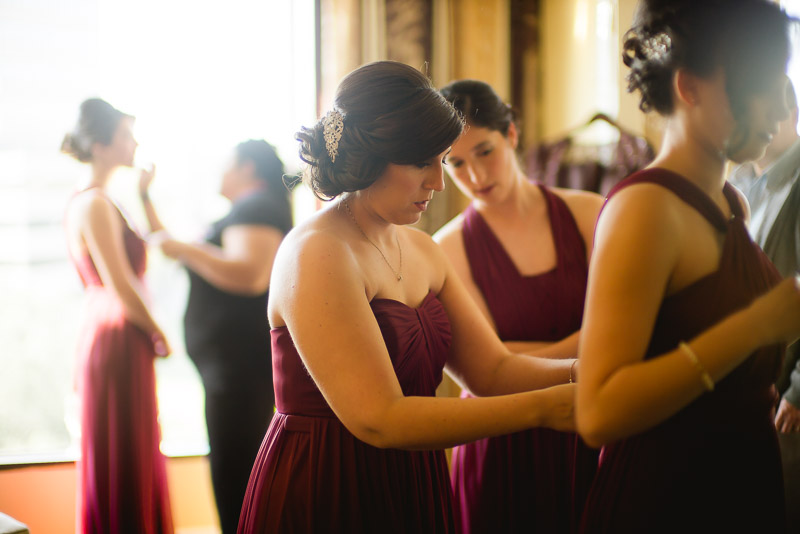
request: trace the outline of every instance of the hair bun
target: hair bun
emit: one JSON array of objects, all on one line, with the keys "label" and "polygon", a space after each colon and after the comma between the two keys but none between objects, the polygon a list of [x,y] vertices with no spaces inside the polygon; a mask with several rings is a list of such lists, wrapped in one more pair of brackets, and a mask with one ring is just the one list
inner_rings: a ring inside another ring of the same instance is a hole
[{"label": "hair bun", "polygon": [[749,99],[761,89],[760,85],[784,70],[789,52],[788,32],[791,19],[776,4],[766,0],[639,0],[632,28],[625,33],[622,51],[623,63],[630,68],[628,78],[628,92],[640,91],[640,108],[644,111],[654,110],[663,115],[670,115],[673,110],[672,77],[681,68],[700,77],[708,77],[721,68],[725,72],[727,93],[734,115],[741,119]]},{"label": "hair bun", "polygon": [[325,200],[330,200],[345,192],[354,190],[346,186],[347,178],[345,169],[348,155],[340,150],[336,162],[332,161],[328,153],[324,136],[324,128],[322,119],[310,128],[304,127],[296,134],[296,138],[300,143],[299,158],[309,166],[303,174],[306,182],[318,198]]},{"label": "hair bun", "polygon": [[64,136],[61,146],[61,151],[84,163],[92,161],[91,148],[94,143],[100,143],[106,145],[110,144],[118,125],[123,118],[131,116],[121,112],[102,99],[96,98],[90,98],[81,103],[79,117],[75,128]]},{"label": "hair bun", "polygon": [[463,125],[459,114],[435,89],[428,78],[413,67],[392,61],[381,61],[364,65],[344,77],[337,90],[334,108],[342,114],[343,126],[338,140],[334,163],[326,144],[323,118],[310,128],[303,127],[295,136],[300,143],[299,156],[309,166],[303,174],[305,181],[319,199],[330,200],[343,193],[365,189],[378,179],[390,163],[404,165],[419,163],[441,153],[460,135]]},{"label": "hair bun", "polygon": [[91,154],[88,147],[82,147],[78,138],[71,133],[67,133],[64,137],[60,148],[61,152],[70,156],[81,162],[85,163],[91,161]]}]

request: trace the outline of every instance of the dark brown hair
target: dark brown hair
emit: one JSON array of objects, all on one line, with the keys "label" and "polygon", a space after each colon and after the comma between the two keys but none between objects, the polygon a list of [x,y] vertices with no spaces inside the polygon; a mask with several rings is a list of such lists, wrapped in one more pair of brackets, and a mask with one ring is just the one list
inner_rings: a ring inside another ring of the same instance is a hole
[{"label": "dark brown hair", "polygon": [[452,82],[440,89],[441,94],[462,114],[468,124],[501,132],[502,136],[507,136],[511,124],[516,122],[516,114],[510,105],[505,103],[488,83],[477,80],[465,79]]},{"label": "dark brown hair", "polygon": [[235,148],[237,165],[242,165],[248,163],[253,163],[255,177],[266,184],[272,194],[285,196],[289,194],[283,180],[284,172],[284,165],[273,146],[264,140],[251,139],[240,143]]},{"label": "dark brown hair", "polygon": [[[701,77],[711,76],[720,66],[725,73],[726,89],[734,116],[742,120],[750,98],[764,89],[766,83],[785,70],[790,50],[789,30],[793,20],[774,3],[766,0],[640,0],[631,29],[625,34],[623,48],[623,61],[630,69],[628,76],[628,92],[639,91],[641,95],[640,108],[644,111],[654,110],[665,116],[673,112],[672,77],[677,70],[683,68]],[[667,35],[669,46],[654,54],[654,43],[658,49],[658,38]]]},{"label": "dark brown hair", "polygon": [[97,98],[91,98],[86,100],[81,104],[78,121],[72,132],[66,134],[62,142],[61,151],[84,163],[90,162],[92,158],[91,150],[93,143],[100,143],[104,145],[109,145],[120,122],[124,118],[132,118],[132,116],[119,111],[104,100]]},{"label": "dark brown hair", "polygon": [[309,165],[303,177],[316,196],[324,200],[330,200],[343,193],[365,189],[377,180],[389,164],[408,165],[423,162],[442,152],[456,140],[463,129],[463,122],[459,114],[433,86],[428,78],[416,69],[401,63],[389,61],[380,61],[361,66],[346,76],[338,87],[334,106],[343,116],[344,126],[334,163],[329,156],[323,134],[322,119],[312,128],[303,128],[295,135],[300,144],[300,158]]}]

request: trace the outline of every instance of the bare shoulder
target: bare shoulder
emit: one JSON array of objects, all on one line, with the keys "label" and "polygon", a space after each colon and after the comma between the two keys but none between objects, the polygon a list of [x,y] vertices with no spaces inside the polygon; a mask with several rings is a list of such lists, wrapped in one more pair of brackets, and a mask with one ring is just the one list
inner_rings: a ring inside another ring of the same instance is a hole
[{"label": "bare shoulder", "polygon": [[344,263],[347,268],[352,267],[353,256],[350,248],[345,240],[341,238],[341,230],[338,224],[322,212],[305,222],[293,228],[284,238],[281,244],[276,261],[276,269],[284,269],[284,264],[288,264],[293,272],[308,269],[312,271],[317,268],[331,268]]},{"label": "bare shoulder", "polygon": [[272,327],[285,325],[284,316],[288,309],[297,308],[300,301],[309,301],[313,306],[319,296],[329,296],[341,290],[361,287],[363,291],[363,274],[350,246],[341,236],[341,230],[335,221],[327,220],[322,213],[295,227],[288,233],[279,246],[273,267],[268,308],[269,321]]},{"label": "bare shoulder", "polygon": [[116,215],[116,208],[108,197],[94,189],[91,189],[77,194],[72,199],[67,210],[69,223],[76,228],[84,229],[105,228],[114,225],[118,222]]},{"label": "bare shoulder", "polygon": [[681,214],[683,207],[680,199],[669,190],[656,184],[648,183],[638,183],[625,188],[616,193],[607,203],[598,221],[598,233],[602,231],[617,233],[621,232],[626,235],[632,232],[637,233],[642,231],[652,233],[654,237],[658,235],[663,237],[667,235],[677,236],[675,230],[682,226]]}]

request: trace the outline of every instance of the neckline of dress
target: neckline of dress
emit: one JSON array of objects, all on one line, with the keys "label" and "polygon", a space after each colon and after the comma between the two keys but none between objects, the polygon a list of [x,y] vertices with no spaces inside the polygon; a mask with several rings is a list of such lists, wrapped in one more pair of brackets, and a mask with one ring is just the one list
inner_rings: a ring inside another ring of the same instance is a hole
[{"label": "neckline of dress", "polygon": [[[372,307],[377,304],[390,304],[399,306],[408,310],[416,312],[424,308],[427,304],[429,302],[436,299],[436,295],[433,290],[430,289],[420,304],[416,307],[411,306],[397,299],[373,297],[368,304]],[[271,330],[282,330],[287,329],[287,325],[283,325],[271,328]]]},{"label": "neckline of dress", "polygon": [[523,274],[497,235],[482,214],[471,204],[469,206],[482,223],[486,228],[505,259],[513,269],[516,274],[520,279],[527,280],[532,280],[555,273],[563,263],[561,256],[561,250],[555,238],[555,228],[553,208],[550,196],[555,194],[545,189],[541,184],[536,184],[542,193],[542,197],[545,203],[550,229],[551,238],[553,241],[555,251],[556,261],[555,265],[551,268],[540,272],[529,274]]},{"label": "neckline of dress", "polygon": [[424,307],[430,299],[435,298],[434,291],[430,289],[419,305],[415,307],[396,299],[379,297],[374,297],[369,301],[370,306],[379,303],[393,303],[414,311],[418,311]]}]

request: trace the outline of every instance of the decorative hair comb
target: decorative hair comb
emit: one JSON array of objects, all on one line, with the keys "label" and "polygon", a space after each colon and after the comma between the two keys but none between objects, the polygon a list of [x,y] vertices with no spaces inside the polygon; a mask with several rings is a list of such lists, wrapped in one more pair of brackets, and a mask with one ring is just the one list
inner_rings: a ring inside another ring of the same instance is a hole
[{"label": "decorative hair comb", "polygon": [[662,32],[642,41],[642,51],[648,60],[663,61],[671,50],[672,48],[672,41],[669,35],[666,32]]},{"label": "decorative hair comb", "polygon": [[343,115],[338,110],[334,109],[327,113],[323,120],[323,134],[325,141],[328,154],[332,162],[334,162],[338,153],[338,148],[343,130]]}]

